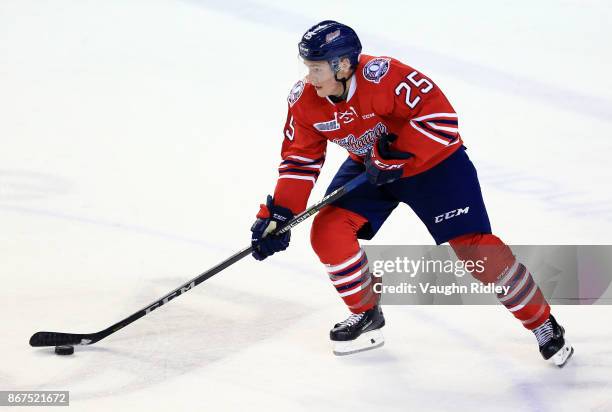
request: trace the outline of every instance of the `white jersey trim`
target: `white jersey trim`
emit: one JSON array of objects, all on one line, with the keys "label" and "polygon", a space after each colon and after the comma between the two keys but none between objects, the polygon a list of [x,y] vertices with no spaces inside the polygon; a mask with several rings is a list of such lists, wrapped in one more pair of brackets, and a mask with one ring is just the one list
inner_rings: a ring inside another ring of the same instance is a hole
[{"label": "white jersey trim", "polygon": [[435,136],[424,130],[415,124],[413,120],[412,121],[411,119],[410,124],[413,128],[421,133],[427,137],[445,146],[449,146],[449,142]]},{"label": "white jersey trim", "polygon": [[316,181],[314,177],[310,176],[292,175],[282,175],[279,177],[279,181],[281,179],[290,179],[303,180],[312,181],[312,182],[314,185]]},{"label": "white jersey trim", "polygon": [[[458,118],[458,115],[455,113],[434,113],[416,118],[410,120],[410,124],[413,128],[421,133],[427,137],[445,146],[449,146],[458,143],[458,139],[451,143],[436,136],[424,130],[415,124],[416,121],[422,121],[434,118]],[[433,125],[428,122],[433,127],[439,130],[443,130],[450,131],[456,133],[459,131],[453,128],[446,128],[442,126]]]},{"label": "white jersey trim", "polygon": [[350,100],[353,96],[355,93],[357,85],[357,78],[354,73],[351,77],[351,81],[348,92],[346,102],[350,101]]},{"label": "white jersey trim", "polygon": [[458,115],[455,113],[435,113],[431,114],[412,119],[416,121],[421,121],[433,118],[440,117],[458,118]]},{"label": "white jersey trim", "polygon": [[432,122],[427,122],[427,125],[437,130],[448,131],[446,132],[456,133],[454,134],[458,133],[458,129],[456,128],[441,126],[438,125]]},{"label": "white jersey trim", "polygon": [[291,158],[303,161],[306,161],[311,162],[316,160],[300,156],[294,155],[289,155],[288,158]]},{"label": "white jersey trim", "polygon": [[308,165],[298,165],[300,166],[294,165],[287,164],[279,166],[279,170],[281,168],[285,168],[300,167],[305,168],[320,169],[322,166],[322,164]]}]

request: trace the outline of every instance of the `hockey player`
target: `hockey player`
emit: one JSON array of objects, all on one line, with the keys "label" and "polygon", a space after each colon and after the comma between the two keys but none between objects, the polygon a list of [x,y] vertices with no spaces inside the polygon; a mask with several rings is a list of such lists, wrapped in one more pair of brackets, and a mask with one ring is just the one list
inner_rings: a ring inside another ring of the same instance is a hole
[{"label": "hockey player", "polygon": [[390,57],[377,57],[363,54],[359,38],[351,28],[338,22],[327,20],[310,27],[297,47],[309,74],[294,85],[288,97],[288,112],[284,130],[278,179],[274,193],[261,208],[252,227],[253,256],[259,261],[288,247],[291,234],[269,235],[274,229],[304,210],[324,161],[327,142],[331,141],[348,150],[349,156],[340,167],[328,189],[327,194],[365,171],[369,181],[323,209],[314,219],[311,232],[312,247],[327,271],[333,285],[352,313],[347,319],[336,324],[330,331],[335,353],[340,355],[377,347],[385,343],[380,330],[386,323],[373,288],[376,279],[369,273],[367,258],[357,239],[371,239],[400,201],[407,204],[424,223],[437,244],[448,242],[460,259],[477,261],[487,255],[484,272],[474,275],[480,281],[510,287],[506,295],[497,295],[502,304],[528,329],[534,331],[542,356],[562,367],[574,351],[564,338],[564,330],[550,313],[550,307],[526,267],[517,261],[508,246],[492,233],[475,169],[467,154],[458,130],[458,116],[445,96],[432,80],[417,70]]}]

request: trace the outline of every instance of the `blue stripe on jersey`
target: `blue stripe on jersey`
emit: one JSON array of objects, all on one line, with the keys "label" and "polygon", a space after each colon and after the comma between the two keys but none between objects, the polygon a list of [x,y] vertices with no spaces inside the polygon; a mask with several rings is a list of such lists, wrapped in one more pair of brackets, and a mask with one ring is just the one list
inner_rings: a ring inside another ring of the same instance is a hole
[{"label": "blue stripe on jersey", "polygon": [[450,125],[458,125],[458,121],[457,120],[441,119],[437,119],[433,120],[427,120],[434,123],[438,123]]},{"label": "blue stripe on jersey", "polygon": [[324,160],[324,157],[320,157],[320,158],[310,161],[291,160],[287,159],[282,161],[281,164],[290,164],[300,166],[309,165],[313,165],[318,163]]},{"label": "blue stripe on jersey", "polygon": [[288,172],[301,173],[311,175],[316,175],[318,176],[320,172],[319,171],[299,169],[289,168],[282,168],[284,169],[279,169],[279,174],[282,174]]},{"label": "blue stripe on jersey", "polygon": [[420,121],[418,121],[417,124],[424,129],[431,133],[450,140],[450,142],[451,142],[457,139],[457,138],[456,134],[455,136],[451,134],[443,132],[444,131],[437,130],[429,126],[426,122]]}]

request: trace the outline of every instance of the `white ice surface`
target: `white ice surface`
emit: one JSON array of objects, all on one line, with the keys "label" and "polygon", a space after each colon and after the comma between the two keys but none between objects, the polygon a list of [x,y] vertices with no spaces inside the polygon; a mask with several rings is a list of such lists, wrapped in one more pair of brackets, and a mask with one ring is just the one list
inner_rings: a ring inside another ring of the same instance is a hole
[{"label": "white ice surface", "polygon": [[[426,72],[441,86],[459,113],[462,133],[479,173],[495,233],[511,244],[610,244],[612,224],[611,166],[612,74],[612,8],[607,1],[483,1],[387,2],[160,0],[134,1],[2,0],[0,10],[0,390],[71,390],[71,410],[245,410],[612,411],[611,309],[605,306],[553,307],[577,350],[573,362],[561,371],[541,361],[534,338],[500,307],[386,307],[385,348],[349,357],[332,357],[327,336],[330,325],[347,315],[308,244],[309,222],[295,229],[290,250],[261,263],[248,258],[171,303],[94,346],[81,348],[71,357],[53,356],[51,348],[33,349],[26,342],[35,330],[93,332],[123,318],[248,244],[249,227],[260,202],[273,189],[288,91],[298,75],[296,43],[307,26],[332,17],[356,27],[369,54],[390,54]],[[432,244],[424,226],[406,207],[397,210],[372,243]],[[319,199],[345,153],[330,145],[327,163],[311,199]]]}]

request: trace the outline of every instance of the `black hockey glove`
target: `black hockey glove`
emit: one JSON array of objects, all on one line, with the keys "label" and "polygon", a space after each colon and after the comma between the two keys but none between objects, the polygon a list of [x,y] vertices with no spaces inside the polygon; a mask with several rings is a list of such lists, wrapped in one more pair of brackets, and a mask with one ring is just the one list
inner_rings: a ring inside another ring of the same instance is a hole
[{"label": "black hockey glove", "polygon": [[408,159],[414,157],[413,153],[395,151],[390,148],[391,143],[397,139],[397,135],[391,133],[382,135],[374,144],[371,149],[366,155],[365,162],[366,171],[368,179],[372,184],[379,185],[389,183],[401,177],[403,173],[404,166]]},{"label": "black hockey glove", "polygon": [[285,250],[289,245],[291,233],[288,231],[280,235],[274,235],[270,233],[290,220],[294,216],[290,209],[274,205],[272,196],[268,195],[266,205],[260,205],[260,210],[257,215],[257,219],[251,228],[252,235],[251,242],[253,249],[252,256],[258,260],[263,260],[274,253]]}]

